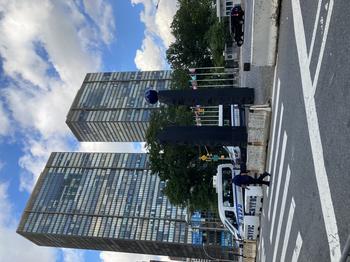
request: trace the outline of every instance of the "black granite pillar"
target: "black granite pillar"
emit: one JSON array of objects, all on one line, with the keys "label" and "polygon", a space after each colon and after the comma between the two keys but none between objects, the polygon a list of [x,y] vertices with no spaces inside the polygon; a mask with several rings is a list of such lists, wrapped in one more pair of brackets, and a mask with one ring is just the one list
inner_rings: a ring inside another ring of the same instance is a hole
[{"label": "black granite pillar", "polygon": [[183,145],[195,145],[218,146],[245,146],[247,143],[247,132],[246,127],[216,126],[170,126],[165,128],[158,133],[157,137],[160,143],[164,144]]},{"label": "black granite pillar", "polygon": [[250,104],[254,104],[254,88],[242,88],[224,88],[202,89],[192,90],[194,89],[174,90],[164,90],[158,91],[158,98],[160,102],[170,105],[183,105],[192,106],[199,105],[203,106],[218,105],[227,105],[236,104],[241,105]]}]

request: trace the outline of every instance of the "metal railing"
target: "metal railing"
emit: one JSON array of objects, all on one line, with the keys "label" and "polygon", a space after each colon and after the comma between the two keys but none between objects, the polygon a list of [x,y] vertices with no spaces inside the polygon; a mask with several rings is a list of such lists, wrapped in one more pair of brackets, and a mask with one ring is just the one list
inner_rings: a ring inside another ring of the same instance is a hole
[{"label": "metal railing", "polygon": [[201,106],[191,107],[191,109],[194,114],[193,119],[194,117],[195,125],[198,126],[222,126],[223,124],[223,110],[222,105],[218,105],[220,106]]}]

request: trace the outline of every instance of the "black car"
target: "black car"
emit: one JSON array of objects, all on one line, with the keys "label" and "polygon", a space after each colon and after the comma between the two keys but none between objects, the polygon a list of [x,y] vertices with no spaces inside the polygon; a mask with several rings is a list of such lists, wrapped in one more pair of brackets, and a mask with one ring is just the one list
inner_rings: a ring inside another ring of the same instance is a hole
[{"label": "black car", "polygon": [[230,18],[230,30],[232,37],[238,46],[242,46],[244,41],[244,11],[241,7],[240,5],[236,5],[231,9]]}]

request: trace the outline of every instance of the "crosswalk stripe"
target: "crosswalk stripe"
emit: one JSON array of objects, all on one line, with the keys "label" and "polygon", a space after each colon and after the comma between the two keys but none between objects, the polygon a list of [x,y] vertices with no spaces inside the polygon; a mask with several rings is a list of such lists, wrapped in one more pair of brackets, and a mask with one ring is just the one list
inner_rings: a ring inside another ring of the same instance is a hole
[{"label": "crosswalk stripe", "polygon": [[[320,70],[322,63],[325,47],[328,34],[330,21],[332,14],[333,7],[334,5],[334,1],[332,0],[330,0],[329,3],[328,9],[326,22],[324,28],[323,36],[321,44],[320,52],[318,58],[318,60],[314,77],[313,84],[312,82],[313,90],[313,95],[315,95],[317,85],[319,76]],[[310,58],[312,54],[309,54]]]},{"label": "crosswalk stripe", "polygon": [[293,21],[294,25],[294,31],[298,55],[303,94],[306,113],[307,124],[308,128],[311,148],[316,177],[316,179],[324,221],[329,247],[329,253],[331,262],[339,261],[341,255],[340,246],[340,242],[337,223],[327,174],[324,158],[323,149],[319,126],[318,117],[316,109],[316,104],[314,96],[314,91],[309,67],[307,61],[307,51],[305,33],[301,8],[299,0],[292,0]]},{"label": "crosswalk stripe", "polygon": [[279,122],[277,138],[276,150],[274,154],[274,163],[272,175],[275,176],[272,181],[271,189],[269,189],[269,207],[268,218],[270,221],[271,211],[271,206],[273,193],[276,186],[275,187],[275,182],[274,182],[276,177],[275,174],[277,162],[277,159],[279,155],[279,144],[281,133],[282,121],[283,117],[284,107],[282,103],[281,106],[281,112]]},{"label": "crosswalk stripe", "polygon": [[286,252],[288,245],[291,230],[294,214],[295,208],[295,204],[294,199],[293,197],[290,204],[286,226],[285,234],[284,235],[284,239],[282,243],[283,247],[282,249],[280,261],[285,261]]},{"label": "crosswalk stripe", "polygon": [[[272,112],[274,112],[273,119],[271,139],[271,142],[269,146],[270,150],[269,151],[269,160],[267,169],[269,173],[270,171],[271,173],[271,168],[273,152],[275,139],[275,135],[276,125],[278,113],[279,106],[278,105],[279,101],[280,87],[280,80],[278,77],[277,83],[277,87],[273,89],[273,91],[274,93],[276,88],[276,98],[274,98],[273,102],[273,108]],[[275,100],[276,102],[275,104],[274,102]]]},{"label": "crosswalk stripe", "polygon": [[293,262],[297,262],[299,257],[301,248],[302,246],[302,241],[303,243],[300,232],[298,232],[298,233],[295,246],[293,254],[292,259],[291,261]]},{"label": "crosswalk stripe", "polygon": [[312,38],[309,50],[308,61],[308,65],[310,65],[311,60],[316,36],[318,25],[318,24],[320,13],[322,2],[322,0],[319,0],[318,3],[316,14],[315,22],[314,23],[314,27],[313,31]]},{"label": "crosswalk stripe", "polygon": [[[288,193],[290,178],[290,173],[291,173],[289,165],[288,165],[286,177],[285,181],[283,194],[279,217],[275,240],[274,251],[273,258],[272,262],[276,261],[277,250],[278,250],[280,236],[283,219],[283,214],[284,216],[286,202]],[[273,233],[274,225],[271,225],[271,235],[273,235]]]},{"label": "crosswalk stripe", "polygon": [[[285,154],[286,150],[287,141],[288,137],[286,131],[284,131],[282,146],[279,170],[278,174],[273,174],[278,177],[277,178],[278,180],[276,186],[276,192],[274,196],[271,195],[271,199],[273,197],[274,199],[273,212],[271,224],[272,226],[274,225],[277,207],[277,205],[279,198],[280,187],[282,178],[282,174],[284,163]],[[270,234],[270,243],[272,243],[272,234]],[[269,206],[269,211],[271,210],[271,206]]]},{"label": "crosswalk stripe", "polygon": [[266,260],[265,251],[264,243],[264,239],[261,239],[261,248],[259,254],[259,261],[263,262],[264,261]]}]

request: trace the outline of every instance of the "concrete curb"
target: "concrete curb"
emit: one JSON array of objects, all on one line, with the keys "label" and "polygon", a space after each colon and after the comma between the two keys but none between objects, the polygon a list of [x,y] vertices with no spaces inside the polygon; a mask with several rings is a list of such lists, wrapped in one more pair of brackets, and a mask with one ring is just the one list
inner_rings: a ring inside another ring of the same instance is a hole
[{"label": "concrete curb", "polygon": [[258,66],[273,66],[275,65],[278,34],[279,0],[255,0],[254,5],[253,37],[252,64]]},{"label": "concrete curb", "polygon": [[270,122],[271,109],[269,105],[257,105],[250,108],[248,124],[248,135],[247,158],[247,170],[255,173],[262,174],[265,170],[266,160],[267,154],[266,149],[268,141],[269,134]]}]

